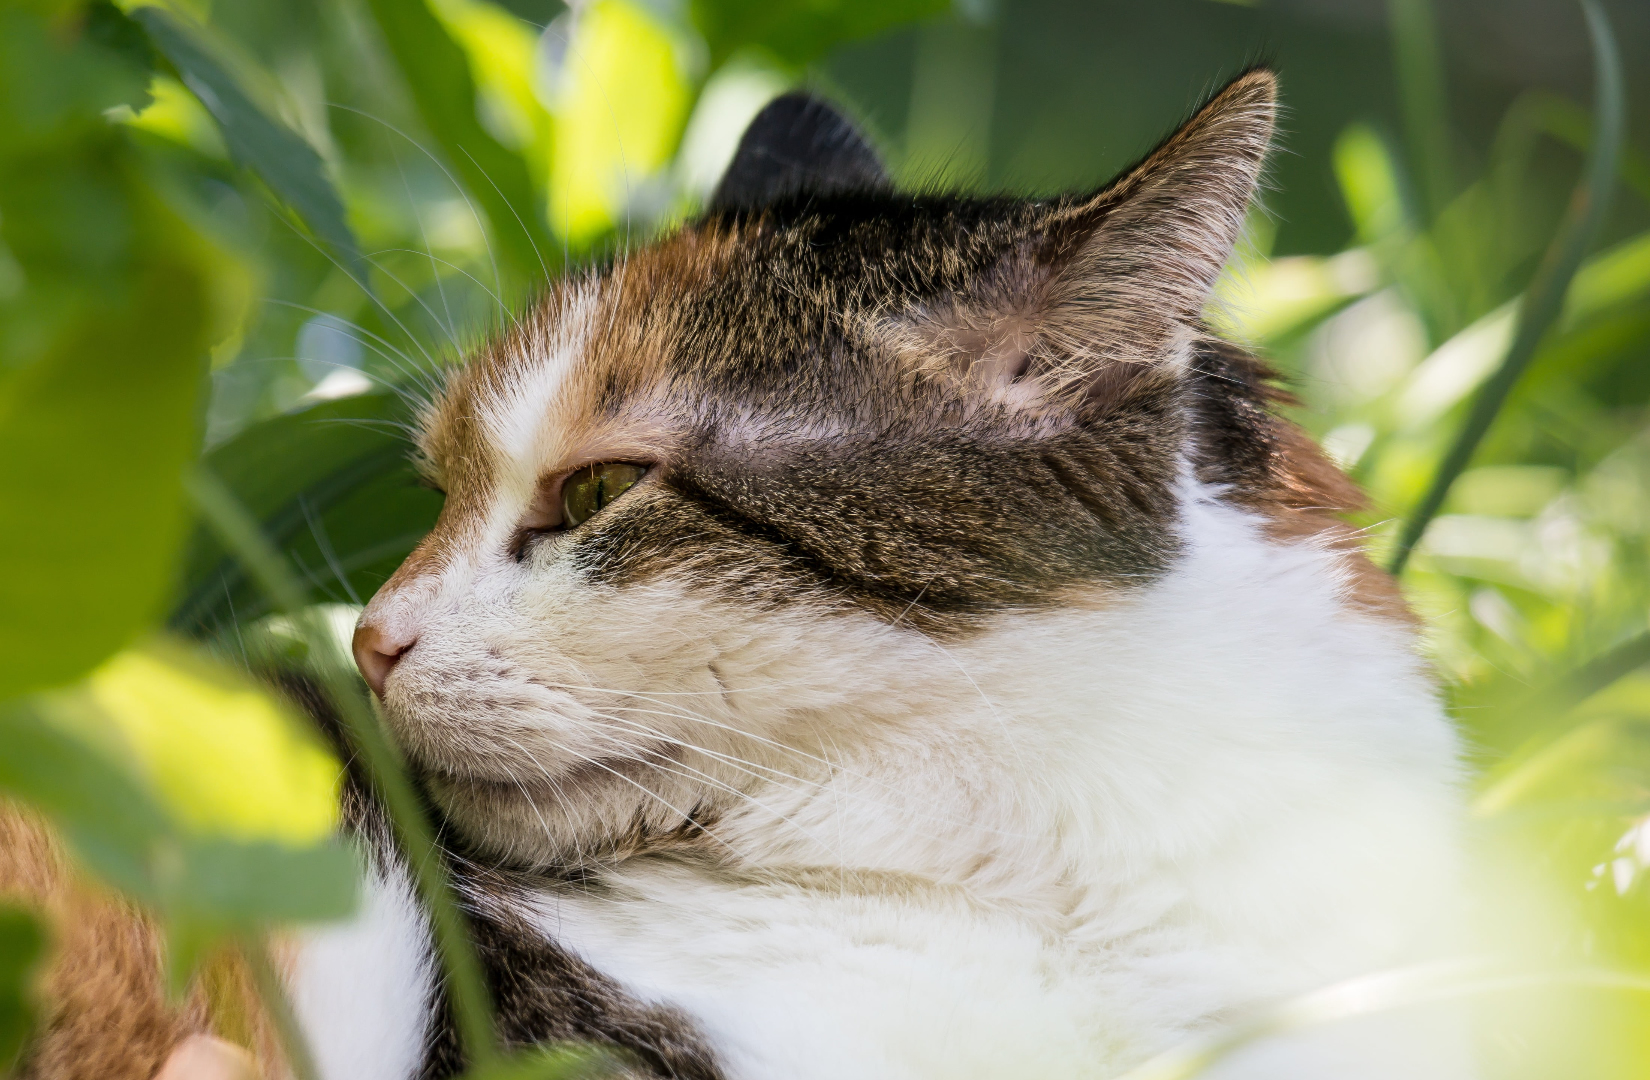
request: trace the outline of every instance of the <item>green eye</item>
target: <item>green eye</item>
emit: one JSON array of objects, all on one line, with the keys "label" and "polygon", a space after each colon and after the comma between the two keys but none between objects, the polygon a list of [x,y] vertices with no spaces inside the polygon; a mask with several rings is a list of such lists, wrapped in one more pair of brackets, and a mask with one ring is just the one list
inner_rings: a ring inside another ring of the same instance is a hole
[{"label": "green eye", "polygon": [[640,466],[623,463],[600,463],[581,469],[567,478],[563,485],[563,526],[569,528],[576,527],[605,508],[641,479],[646,470]]}]

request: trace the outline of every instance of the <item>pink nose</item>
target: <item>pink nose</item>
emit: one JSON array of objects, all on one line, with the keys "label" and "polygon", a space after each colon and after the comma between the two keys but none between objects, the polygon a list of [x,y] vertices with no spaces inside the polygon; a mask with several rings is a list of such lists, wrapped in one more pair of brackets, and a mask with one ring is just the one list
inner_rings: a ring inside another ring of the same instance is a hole
[{"label": "pink nose", "polygon": [[416,643],[416,637],[395,637],[370,624],[363,623],[358,625],[353,636],[352,647],[356,662],[366,682],[379,697],[383,697],[386,680],[394,666]]}]

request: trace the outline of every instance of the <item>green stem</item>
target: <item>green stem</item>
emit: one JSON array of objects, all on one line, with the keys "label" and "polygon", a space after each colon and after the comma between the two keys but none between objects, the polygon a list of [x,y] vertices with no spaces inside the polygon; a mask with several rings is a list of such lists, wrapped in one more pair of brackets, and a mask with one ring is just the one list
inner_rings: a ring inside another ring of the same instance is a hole
[{"label": "green stem", "polygon": [[292,1080],[320,1080],[320,1075],[283,985],[270,959],[266,945],[261,939],[249,937],[242,940],[241,949],[250,970],[254,984],[280,1039]]},{"label": "green stem", "polygon": [[1396,73],[1409,152],[1414,172],[1421,177],[1426,221],[1434,221],[1455,192],[1447,114],[1444,70],[1431,0],[1388,0],[1388,15],[1393,44]]},{"label": "green stem", "polygon": [[1608,19],[1596,0],[1579,0],[1587,19],[1595,55],[1595,111],[1592,143],[1583,178],[1574,191],[1566,214],[1521,302],[1515,336],[1502,363],[1479,391],[1465,425],[1443,460],[1424,498],[1405,524],[1389,567],[1394,576],[1402,573],[1425,530],[1442,507],[1455,480],[1464,471],[1544,337],[1561,312],[1565,295],[1603,220],[1613,188],[1625,127],[1625,102],[1619,56]]},{"label": "green stem", "polygon": [[288,616],[308,644],[314,672],[334,704],[403,846],[416,886],[430,916],[434,938],[446,972],[446,985],[463,1049],[472,1066],[488,1065],[499,1058],[489,993],[465,923],[446,876],[432,825],[397,752],[361,693],[357,674],[345,664],[324,623],[311,611],[304,591],[285,559],[265,537],[256,520],[225,485],[204,467],[198,467],[188,478],[188,488],[205,521],[282,612]]}]

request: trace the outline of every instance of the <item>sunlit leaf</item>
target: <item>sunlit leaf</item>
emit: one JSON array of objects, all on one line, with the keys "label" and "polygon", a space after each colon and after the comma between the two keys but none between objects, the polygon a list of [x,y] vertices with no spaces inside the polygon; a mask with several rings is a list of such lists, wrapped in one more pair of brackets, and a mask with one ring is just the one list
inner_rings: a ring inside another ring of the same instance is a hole
[{"label": "sunlit leaf", "polygon": [[[130,188],[99,191],[135,236],[123,288],[101,297],[95,312],[72,305],[33,355],[13,358],[13,371],[0,376],[0,459],[11,464],[0,477],[0,503],[13,526],[0,533],[0,565],[29,569],[0,576],[0,697],[66,681],[98,663],[159,613],[170,587],[186,523],[180,484],[182,468],[194,453],[197,403],[213,331],[213,275],[222,261],[178,218],[134,182]],[[73,206],[36,200],[14,187],[0,201],[9,240],[14,214],[78,212]]]},{"label": "sunlit leaf", "polygon": [[166,76],[157,76],[151,85],[152,103],[141,112],[124,119],[131,127],[149,132],[193,148],[199,152],[214,157],[226,157],[228,152],[217,126],[198,98],[178,81]]},{"label": "sunlit leaf", "polygon": [[552,218],[557,230],[579,244],[611,228],[635,208],[646,214],[650,180],[673,154],[691,101],[681,44],[653,15],[627,0],[598,0],[580,10],[561,68],[555,111],[556,152],[551,175]]},{"label": "sunlit leaf", "polygon": [[163,812],[133,779],[59,723],[48,721],[37,706],[0,705],[0,742],[6,749],[0,756],[0,791],[20,799],[49,816],[87,866],[111,884],[134,895],[151,899],[157,896],[154,873],[159,851],[176,847],[168,838],[172,829]]},{"label": "sunlit leaf", "polygon": [[173,645],[155,641],[143,648],[123,651],[94,672],[87,683],[88,696],[125,739],[134,769],[148,780],[176,818],[200,832],[251,841],[270,840],[299,845],[315,843],[330,834],[336,825],[340,765],[263,692]]},{"label": "sunlit leaf", "polygon": [[132,14],[217,122],[233,158],[257,174],[281,200],[290,206],[347,267],[353,267],[359,255],[339,198],[325,174],[322,159],[303,138],[262,111],[199,35],[180,19],[157,7],[140,7]]}]

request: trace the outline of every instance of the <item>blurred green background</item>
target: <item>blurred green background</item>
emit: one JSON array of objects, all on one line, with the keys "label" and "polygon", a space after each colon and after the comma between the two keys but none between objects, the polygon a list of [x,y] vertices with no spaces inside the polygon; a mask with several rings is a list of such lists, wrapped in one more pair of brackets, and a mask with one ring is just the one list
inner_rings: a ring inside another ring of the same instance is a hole
[{"label": "blurred green background", "polygon": [[[186,481],[203,461],[292,565],[312,614],[341,628],[432,522],[439,498],[413,482],[400,432],[438,371],[530,299],[538,282],[645,239],[694,213],[760,105],[791,86],[813,87],[858,117],[905,185],[1030,193],[1099,185],[1165,135],[1206,92],[1257,59],[1281,71],[1286,113],[1268,188],[1209,319],[1272,360],[1302,401],[1296,415],[1371,492],[1358,523],[1383,561],[1515,335],[1520,303],[1563,222],[1594,139],[1596,58],[1580,6],[1567,0],[589,0],[180,0],[164,4],[0,0],[0,535],[0,788],[51,813],[91,870],[164,913],[179,979],[226,934],[347,909],[350,873],[322,840],[330,795],[302,732],[233,674],[271,651],[298,660],[322,648],[193,514]],[[1580,972],[1650,970],[1650,376],[1650,3],[1609,0],[1629,119],[1607,210],[1553,322],[1404,573],[1432,661],[1469,742],[1481,946],[1553,984],[1474,998],[1489,1077],[1634,1077],[1650,1073],[1650,996],[1574,986]],[[13,993],[40,949],[32,921],[0,913],[0,1070],[17,1043],[28,998]],[[226,870],[303,884],[287,891],[194,888]],[[197,784],[202,755],[236,783]]]}]

